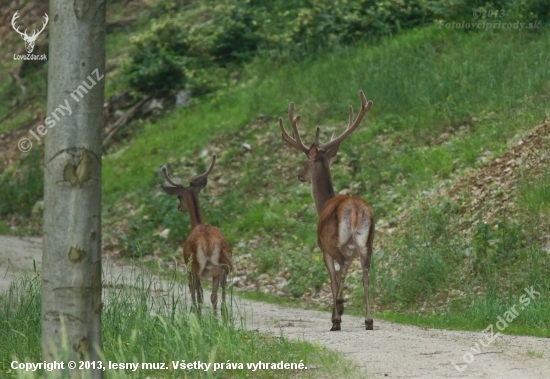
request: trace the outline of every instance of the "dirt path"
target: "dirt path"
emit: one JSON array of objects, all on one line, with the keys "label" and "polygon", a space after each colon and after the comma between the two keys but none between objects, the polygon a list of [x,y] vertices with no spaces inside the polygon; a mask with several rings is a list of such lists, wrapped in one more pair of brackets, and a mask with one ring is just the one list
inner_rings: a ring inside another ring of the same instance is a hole
[{"label": "dirt path", "polygon": [[[371,378],[451,378],[458,377],[481,378],[550,378],[550,338],[502,336],[486,347],[478,344],[480,352],[476,355],[476,342],[484,336],[476,332],[462,332],[432,329],[426,330],[418,327],[401,325],[375,319],[375,331],[365,332],[363,318],[343,315],[342,332],[329,332],[331,313],[290,308],[264,303],[247,301],[237,298],[236,305],[246,319],[246,324],[249,329],[278,334],[282,331],[285,336],[292,339],[301,339],[320,344],[340,352],[360,366],[362,371]],[[33,272],[33,259],[37,268],[41,267],[41,240],[34,238],[19,238],[0,236],[0,292],[6,291],[14,278]],[[116,262],[106,262],[105,280],[112,284],[122,276],[131,277],[135,268],[124,266]],[[468,361],[474,360],[467,366],[462,358],[465,354]],[[161,288],[167,284],[159,281]],[[463,371],[457,370],[452,363]],[[210,297],[205,292],[205,299]]]}]

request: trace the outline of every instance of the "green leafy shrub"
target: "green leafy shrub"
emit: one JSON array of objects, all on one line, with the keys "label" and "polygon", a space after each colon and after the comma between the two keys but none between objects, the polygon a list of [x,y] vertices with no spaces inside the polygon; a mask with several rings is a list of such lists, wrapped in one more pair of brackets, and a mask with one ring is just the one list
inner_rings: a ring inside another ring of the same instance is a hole
[{"label": "green leafy shrub", "polygon": [[153,19],[150,28],[132,41],[134,47],[130,62],[125,71],[132,88],[143,93],[162,93],[189,85],[197,95],[210,92],[223,85],[232,72],[232,68],[250,60],[259,54],[281,60],[302,58],[311,53],[321,51],[339,44],[350,44],[367,37],[391,34],[401,29],[419,25],[434,18],[428,1],[416,0],[406,4],[400,0],[375,1],[371,0],[349,1],[300,1],[293,3],[290,10],[288,2],[278,1],[268,3],[256,1],[224,0],[195,4],[179,11],[175,5],[164,2],[155,8],[153,15],[159,17]]},{"label": "green leafy shrub", "polygon": [[150,29],[132,40],[134,47],[131,63],[126,72],[130,85],[135,89],[144,93],[150,93],[165,92],[173,88],[176,83],[184,84],[186,80],[184,66],[190,64],[189,47],[186,41],[186,35],[180,24],[184,21],[180,14],[173,17],[168,17],[154,21]]},{"label": "green leafy shrub", "polygon": [[126,68],[125,73],[132,88],[140,92],[152,94],[163,93],[186,86],[190,86],[197,95],[210,92],[220,86],[227,74],[229,67],[234,63],[241,63],[252,58],[257,47],[257,39],[254,29],[252,16],[245,8],[241,8],[234,4],[219,4],[213,7],[208,3],[187,10],[181,13],[174,13],[175,8],[167,7],[169,11],[167,15],[154,19],[149,29],[132,40],[133,50],[130,63]]},{"label": "green leafy shrub", "polygon": [[523,0],[519,1],[513,0],[494,0],[490,1],[482,0],[460,0],[456,1],[441,1],[439,7],[442,14],[449,20],[484,21],[483,20],[491,21],[505,20],[509,21],[530,22],[539,21],[541,25],[550,21],[550,3],[545,0]]},{"label": "green leafy shrub", "polygon": [[126,73],[133,88],[145,93],[170,91],[188,85],[193,88],[195,95],[204,94],[230,84],[240,65],[259,55],[268,57],[277,61],[298,60],[312,54],[321,52],[339,45],[350,45],[361,40],[393,34],[399,31],[431,23],[435,20],[453,21],[458,20],[476,21],[473,10],[497,11],[498,15],[514,21],[544,21],[550,18],[550,5],[541,0],[520,2],[505,0],[488,1],[468,0],[457,1],[439,0],[356,0],[320,1],[300,0],[291,3],[280,0],[269,2],[254,0],[211,0],[179,8],[172,2],[161,2],[152,12],[153,20],[149,29],[133,41],[134,49]]}]

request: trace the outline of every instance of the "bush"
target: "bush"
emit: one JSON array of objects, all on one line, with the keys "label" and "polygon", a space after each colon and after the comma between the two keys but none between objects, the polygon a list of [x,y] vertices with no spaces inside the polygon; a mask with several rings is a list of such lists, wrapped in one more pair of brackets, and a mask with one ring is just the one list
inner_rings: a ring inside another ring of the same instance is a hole
[{"label": "bush", "polygon": [[179,14],[175,16],[154,21],[150,29],[132,40],[134,47],[130,65],[126,71],[129,83],[137,91],[154,94],[169,91],[177,83],[185,83],[186,77],[184,67],[189,64],[189,47],[186,41],[186,35],[181,26],[182,18]]},{"label": "bush", "polygon": [[213,7],[209,3],[181,12],[173,14],[173,6],[168,15],[155,19],[149,29],[132,40],[133,50],[130,63],[125,69],[125,73],[132,88],[143,93],[153,94],[164,93],[188,86],[197,94],[208,93],[220,86],[232,63],[242,63],[252,58],[257,48],[257,41],[251,14],[244,8],[240,8],[234,4],[220,4]]},{"label": "bush", "polygon": [[150,28],[132,41],[133,49],[130,62],[125,71],[131,87],[140,92],[156,94],[178,89],[188,85],[198,94],[208,93],[224,85],[232,69],[260,54],[279,60],[288,59],[300,59],[311,53],[321,51],[339,44],[350,44],[369,36],[379,36],[393,33],[401,29],[419,25],[433,18],[427,0],[415,0],[406,5],[402,0],[375,1],[371,0],[341,1],[301,1],[293,3],[291,9],[286,1],[277,1],[268,3],[256,1],[226,0],[202,3],[178,10],[173,3],[162,2],[152,13],[159,16],[152,21]]},{"label": "bush", "polygon": [[155,17],[149,30],[133,40],[134,49],[126,73],[133,88],[144,93],[161,93],[189,86],[199,95],[207,93],[229,84],[229,79],[239,66],[258,55],[266,56],[275,60],[299,60],[310,54],[321,52],[339,45],[349,45],[361,40],[393,34],[402,30],[430,23],[437,19],[448,21],[463,20],[474,21],[473,9],[495,11],[511,20],[531,22],[537,20],[544,22],[550,20],[550,3],[543,0],[523,1],[498,0],[491,2],[475,0],[410,0],[348,0],[328,1],[297,0],[291,3],[283,0],[268,2],[253,0],[211,0],[179,8],[172,2],[162,2],[151,13]]},{"label": "bush", "polygon": [[537,20],[545,23],[550,17],[550,5],[542,0],[533,2],[502,0],[491,2],[472,0],[322,0],[318,1],[306,0],[289,1],[283,0],[268,2],[253,0],[199,1],[184,8],[178,8],[174,2],[163,1],[151,13],[154,18],[150,29],[135,39],[131,62],[126,70],[131,86],[136,90],[146,93],[163,93],[189,85],[197,96],[207,93],[229,84],[233,73],[238,72],[240,65],[258,55],[266,56],[276,61],[294,60],[341,45],[349,45],[361,40],[393,34],[402,30],[434,22],[437,18],[447,22],[461,20],[474,21],[473,9],[497,11],[511,20],[531,22]]}]

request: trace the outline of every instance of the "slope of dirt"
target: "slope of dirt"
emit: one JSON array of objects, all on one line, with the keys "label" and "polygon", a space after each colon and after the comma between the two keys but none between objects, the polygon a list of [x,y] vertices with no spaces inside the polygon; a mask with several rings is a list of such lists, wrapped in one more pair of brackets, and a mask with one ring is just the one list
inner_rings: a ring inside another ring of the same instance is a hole
[{"label": "slope of dirt", "polygon": [[475,221],[482,215],[484,221],[489,222],[502,217],[503,212],[511,213],[515,210],[515,199],[524,178],[528,177],[532,180],[537,179],[549,172],[550,158],[550,116],[544,123],[535,127],[529,134],[518,141],[507,151],[501,156],[489,162],[478,169],[469,172],[457,180],[453,186],[446,193],[455,203],[468,208],[470,215],[469,220],[464,220],[466,225],[475,225]]},{"label": "slope of dirt", "polygon": [[[479,344],[478,340],[484,338],[481,333],[452,331],[422,328],[375,320],[375,330],[371,332],[364,331],[364,320],[360,317],[344,315],[342,332],[329,332],[331,313],[291,308],[234,298],[235,312],[245,319],[247,328],[277,335],[281,333],[290,339],[301,339],[320,344],[342,353],[360,367],[363,374],[371,378],[450,378],[459,377],[482,378],[548,378],[550,374],[550,361],[545,356],[550,348],[550,339],[512,336],[502,336],[486,347]],[[41,243],[40,239],[19,239],[14,237],[0,236],[0,292],[6,290],[13,279],[21,275],[32,273],[34,261],[40,263]],[[115,260],[104,263],[104,278],[108,287],[115,289],[123,276],[130,281],[136,276],[134,267],[123,266]],[[168,288],[168,283],[159,279],[156,287],[161,292]],[[473,360],[469,365],[464,364],[463,356],[468,353],[474,354],[465,356],[468,361]],[[456,364],[460,371],[455,368],[452,363]],[[207,292],[205,298],[210,298]]]}]

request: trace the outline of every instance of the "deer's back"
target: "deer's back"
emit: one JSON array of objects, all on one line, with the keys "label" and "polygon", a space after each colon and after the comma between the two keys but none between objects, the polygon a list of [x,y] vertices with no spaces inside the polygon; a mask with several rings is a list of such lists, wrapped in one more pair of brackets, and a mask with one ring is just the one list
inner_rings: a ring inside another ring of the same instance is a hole
[{"label": "deer's back", "polygon": [[193,264],[203,261],[209,261],[216,265],[220,264],[229,266],[232,270],[232,265],[231,261],[232,257],[232,253],[229,245],[226,241],[222,233],[217,227],[206,224],[201,224],[194,228],[184,244],[184,260],[187,265],[189,260],[193,255],[197,256],[194,260]]},{"label": "deer's back", "polygon": [[371,206],[365,201],[359,197],[339,195],[329,200],[325,205],[319,217],[317,233],[318,244],[322,251],[329,254],[340,263],[348,258],[356,255],[360,249],[365,247],[370,234],[373,229],[373,214]]}]

